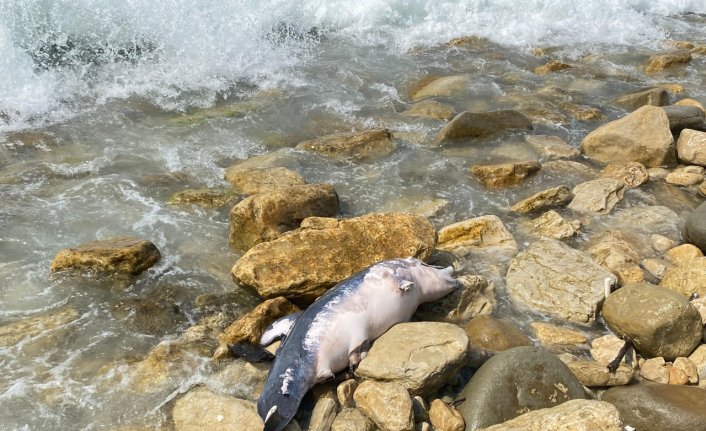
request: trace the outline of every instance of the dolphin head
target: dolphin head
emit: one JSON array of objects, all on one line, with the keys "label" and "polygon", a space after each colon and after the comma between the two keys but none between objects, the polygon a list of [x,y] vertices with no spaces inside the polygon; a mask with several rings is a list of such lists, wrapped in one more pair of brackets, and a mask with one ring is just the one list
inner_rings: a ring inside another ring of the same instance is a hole
[{"label": "dolphin head", "polygon": [[405,260],[408,266],[407,269],[415,284],[419,287],[421,292],[420,303],[435,301],[460,287],[461,283],[453,277],[454,269],[452,266],[443,268],[426,264],[420,260],[411,258]]}]

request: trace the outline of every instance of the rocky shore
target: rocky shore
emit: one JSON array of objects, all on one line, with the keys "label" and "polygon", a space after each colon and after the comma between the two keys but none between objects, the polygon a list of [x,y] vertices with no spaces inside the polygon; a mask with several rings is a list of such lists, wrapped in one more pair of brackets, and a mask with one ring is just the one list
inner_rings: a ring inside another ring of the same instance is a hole
[{"label": "rocky shore", "polygon": [[[132,392],[144,395],[169,388],[196,368],[209,376],[192,387],[181,387],[166,405],[170,410],[169,430],[263,430],[255,407],[269,364],[251,364],[231,356],[227,345],[243,341],[258,342],[265,328],[277,319],[306,307],[333,285],[379,260],[410,256],[432,262],[454,263],[463,287],[437,302],[420,306],[412,322],[396,325],[377,340],[350,380],[324,383],[312,390],[288,430],[334,431],[619,430],[657,431],[706,429],[706,202],[683,211],[706,198],[706,111],[699,101],[675,95],[667,85],[616,97],[613,106],[628,110],[620,118],[594,126],[576,149],[560,137],[533,133],[533,127],[549,115],[524,108],[480,112],[458,111],[443,99],[467,87],[468,76],[428,77],[410,87],[406,115],[444,121],[426,145],[439,151],[456,146],[473,146],[473,140],[523,131],[523,151],[534,158],[473,164],[466,173],[490,193],[512,190],[523,197],[509,202],[505,214],[469,214],[441,227],[429,221],[449,203],[429,196],[355,217],[339,217],[343,203],[333,184],[308,184],[304,175],[277,162],[276,151],[240,161],[227,168],[225,178],[233,189],[190,191],[172,197],[173,205],[229,206],[229,231],[222,236],[240,255],[230,271],[235,283],[257,294],[262,302],[245,313],[214,312],[192,325],[179,336],[165,341],[106,381],[128,381]],[[149,240],[122,237],[80,245],[58,252],[51,271],[137,275],[164,257]],[[374,163],[395,152],[402,139],[387,129],[369,129],[354,133],[338,133],[300,142],[295,147],[338,162]],[[76,310],[69,308],[0,327],[0,346],[8,346],[78,319]],[[644,67],[645,75],[666,74],[703,54],[703,46],[684,44],[683,48],[651,57]],[[526,194],[521,187],[545,169],[562,180],[564,172],[580,172],[586,181],[571,181]],[[604,115],[595,107],[566,104],[563,110],[583,121],[600,122]],[[546,77],[583,66],[548,59],[533,72]],[[625,342],[632,343],[623,362],[612,372],[607,368]],[[156,304],[145,311],[174,319],[173,310]],[[649,205],[633,205],[628,197],[637,196]],[[521,318],[506,310],[522,310]]]}]

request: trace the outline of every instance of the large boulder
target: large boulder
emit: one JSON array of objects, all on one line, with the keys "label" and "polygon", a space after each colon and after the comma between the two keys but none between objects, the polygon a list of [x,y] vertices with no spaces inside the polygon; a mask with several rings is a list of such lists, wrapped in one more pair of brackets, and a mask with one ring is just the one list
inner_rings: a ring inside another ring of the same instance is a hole
[{"label": "large boulder", "polygon": [[270,241],[278,237],[285,232],[298,228],[302,220],[310,216],[328,217],[333,216],[339,211],[339,197],[331,184],[310,184],[293,186],[251,196],[243,200],[234,206],[230,212],[229,243],[238,250],[245,251],[260,243]]},{"label": "large boulder", "polygon": [[620,417],[624,424],[632,426],[638,430],[661,431],[688,430],[706,430],[706,390],[695,387],[650,383],[643,383],[638,385],[615,387],[610,389],[604,393],[601,399],[614,405],[620,412]]},{"label": "large boulder", "polygon": [[525,412],[544,408],[553,407],[573,399],[584,399],[588,398],[581,384],[566,365],[552,354],[542,348],[536,347],[516,347],[497,354],[486,362],[473,376],[458,397],[466,400],[457,407],[465,419],[467,431],[476,430],[510,420]]},{"label": "large boulder", "polygon": [[239,284],[255,289],[264,298],[284,296],[291,300],[304,304],[311,302],[335,284],[361,270],[381,260],[410,256],[425,260],[429,258],[436,244],[436,231],[426,218],[402,213],[377,213],[354,218],[341,220],[314,217],[303,220],[300,228],[271,241],[254,246],[236,262],[232,270],[233,277]]},{"label": "large boulder", "polygon": [[703,110],[695,106],[690,106],[670,105],[662,108],[665,112],[669,120],[670,128],[674,135],[678,135],[685,129],[706,130],[705,115]]},{"label": "large boulder", "polygon": [[670,361],[682,356],[688,356],[701,342],[703,324],[699,312],[689,303],[688,299],[670,290],[647,283],[638,283],[622,287],[608,296],[602,308],[602,315],[608,326],[619,336],[628,338],[640,353],[648,358],[661,356]]},{"label": "large boulder", "polygon": [[241,193],[248,194],[255,194],[288,187],[305,184],[304,178],[296,172],[283,167],[272,167],[252,168],[247,165],[237,164],[226,169],[225,178],[232,186],[236,190]]},{"label": "large boulder", "polygon": [[621,162],[639,162],[648,167],[658,167],[663,165],[674,145],[674,140],[670,128],[669,120],[663,109],[652,106],[644,106],[624,117],[602,126],[587,135],[581,143],[582,151],[590,157],[602,163]]},{"label": "large boulder", "polygon": [[684,129],[680,134],[676,145],[678,158],[685,163],[706,166],[706,132],[689,129]]},{"label": "large boulder", "polygon": [[397,146],[395,139],[389,131],[384,129],[375,129],[357,133],[350,133],[329,135],[317,139],[299,143],[296,148],[319,153],[326,156],[345,159],[349,159],[355,161],[366,161],[371,160],[385,156],[394,152]]},{"label": "large boulder", "polygon": [[191,390],[175,402],[172,415],[176,431],[198,431],[206,429],[213,431],[228,431],[236,429],[244,431],[261,431],[264,426],[262,419],[258,415],[255,403],[213,393],[204,388],[197,388]]},{"label": "large boulder", "polygon": [[695,245],[705,252],[706,252],[706,202],[702,202],[686,219],[682,233],[683,235],[684,241]]},{"label": "large boulder", "polygon": [[515,324],[507,320],[493,318],[487,315],[482,315],[472,318],[465,327],[465,331],[468,337],[470,350],[469,354],[471,366],[478,367],[488,359],[497,353],[514,347],[523,346],[532,346],[532,341]]},{"label": "large boulder", "polygon": [[457,139],[483,137],[489,136],[508,129],[531,129],[532,125],[530,120],[522,114],[513,110],[504,110],[500,111],[496,111],[475,113],[466,111],[459,114],[450,121],[438,134],[436,140],[440,142]]},{"label": "large boulder", "polygon": [[604,298],[606,278],[611,283],[616,282],[616,277],[599,266],[586,254],[553,239],[543,238],[532,244],[524,251],[519,253],[510,263],[506,278],[507,289],[513,300],[572,321],[583,323],[591,323],[596,320],[598,309]]},{"label": "large boulder", "polygon": [[81,244],[73,248],[64,249],[58,252],[51,265],[51,271],[58,271],[68,269],[84,271],[95,271],[103,273],[120,273],[139,274],[153,265],[161,258],[161,254],[155,245],[149,241],[131,237],[119,237],[103,240],[93,241]]},{"label": "large boulder", "polygon": [[558,431],[623,431],[624,429],[621,422],[619,412],[616,408],[607,402],[588,400],[570,400],[558,406],[531,411],[503,423],[486,428],[478,431],[527,431],[531,430]]},{"label": "large boulder", "polygon": [[360,363],[356,371],[357,375],[362,378],[388,382],[395,382],[404,387],[413,395],[428,396],[439,388],[458,371],[465,361],[468,348],[468,339],[462,328],[452,324],[437,322],[413,322],[397,324],[375,341],[367,356]]}]

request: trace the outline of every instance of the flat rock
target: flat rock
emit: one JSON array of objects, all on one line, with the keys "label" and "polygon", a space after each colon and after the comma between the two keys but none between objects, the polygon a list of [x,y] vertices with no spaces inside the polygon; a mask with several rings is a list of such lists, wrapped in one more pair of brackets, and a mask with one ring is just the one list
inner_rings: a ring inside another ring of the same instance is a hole
[{"label": "flat rock", "polygon": [[467,324],[474,316],[491,314],[497,306],[494,283],[488,278],[477,275],[464,275],[457,278],[464,287],[455,290],[451,293],[436,301],[425,303],[420,305],[414,315],[418,320],[429,321],[438,321],[463,325]]},{"label": "flat rock", "polygon": [[337,410],[337,404],[335,400],[326,397],[322,397],[317,401],[310,418],[308,431],[329,431],[336,416]]},{"label": "flat rock", "polygon": [[455,111],[452,106],[432,100],[425,100],[414,104],[408,109],[403,112],[403,114],[415,117],[431,118],[441,120],[451,120],[455,115]]},{"label": "flat rock", "polygon": [[639,373],[640,377],[656,383],[661,383],[666,384],[670,383],[670,372],[666,365],[664,358],[660,357],[656,357],[641,361]]},{"label": "flat rock", "polygon": [[669,104],[669,93],[663,88],[657,87],[634,93],[627,94],[616,99],[616,103],[632,110],[634,110],[646,105],[661,107]]},{"label": "flat rock", "polygon": [[348,408],[342,410],[336,417],[331,426],[331,431],[375,431],[375,424],[358,410],[352,408]]},{"label": "flat rock", "polygon": [[677,141],[677,153],[679,160],[690,164],[694,164],[702,166],[706,166],[706,132],[689,129],[684,129],[681,132]]},{"label": "flat rock", "polygon": [[690,50],[680,50],[672,52],[656,54],[650,57],[645,68],[646,73],[651,74],[665,71],[665,69],[670,68],[676,65],[682,65],[688,63],[693,59],[689,51]]},{"label": "flat rock", "polygon": [[448,97],[465,91],[469,86],[471,82],[469,77],[465,75],[457,75],[453,76],[437,77],[428,78],[417,84],[418,90],[414,91],[411,98],[414,102],[433,97]]},{"label": "flat rock", "polygon": [[370,380],[366,380],[359,385],[354,394],[354,398],[358,409],[367,417],[373,421],[381,431],[412,431],[414,427],[412,400],[406,389],[398,383],[392,382],[378,382]]},{"label": "flat rock", "polygon": [[624,431],[621,421],[619,411],[613,406],[606,402],[589,400],[572,400],[555,407],[531,411],[501,424],[486,428],[478,431],[528,431],[532,430],[555,431]]},{"label": "flat rock", "polygon": [[588,134],[583,140],[581,144],[582,151],[591,158],[602,163],[610,163],[639,162],[648,167],[658,167],[663,165],[674,145],[674,139],[669,126],[669,118],[663,109],[651,106],[644,106],[624,117],[606,124]]},{"label": "flat rock", "polygon": [[576,361],[570,361],[566,363],[579,380],[584,386],[592,388],[597,387],[607,387],[627,385],[632,381],[634,372],[632,368],[627,364],[621,363],[615,373],[611,373],[605,364],[594,361],[584,360],[578,360]]},{"label": "flat rock", "polygon": [[70,307],[66,307],[33,317],[15,321],[0,326],[0,347],[7,347],[12,346],[22,341],[42,334],[51,331],[56,328],[69,324],[80,316],[77,310]]},{"label": "flat rock", "polygon": [[552,324],[551,323],[535,321],[530,324],[531,327],[535,335],[539,342],[545,345],[575,346],[589,343],[588,342],[588,338],[583,332],[573,329]]},{"label": "flat rock", "polygon": [[285,232],[296,229],[305,218],[314,216],[323,217],[334,216],[338,211],[340,205],[338,195],[331,184],[309,184],[293,186],[262,193],[248,197],[237,204],[230,210],[229,243],[238,250],[246,251],[255,245],[275,239]]},{"label": "flat rock", "polygon": [[450,121],[438,134],[436,138],[436,142],[442,142],[450,140],[468,138],[486,137],[509,129],[531,129],[532,125],[530,120],[522,114],[513,110],[503,110],[501,111],[496,111],[475,113],[466,111],[459,114]]},{"label": "flat rock", "polygon": [[242,196],[231,190],[205,189],[188,189],[173,194],[170,198],[168,203],[172,205],[186,205],[191,204],[206,208],[220,208],[229,205],[233,205],[242,199]]},{"label": "flat rock", "polygon": [[703,202],[690,214],[686,217],[682,234],[684,241],[695,245],[705,252],[706,252],[706,202]]},{"label": "flat rock", "polygon": [[640,162],[628,162],[624,163],[609,164],[603,169],[599,175],[600,178],[613,178],[621,181],[628,187],[637,187],[645,183],[650,179],[646,168]]},{"label": "flat rock", "polygon": [[439,230],[437,248],[441,250],[453,252],[462,252],[472,249],[490,247],[508,247],[516,249],[517,244],[513,237],[498,217],[494,215],[487,215],[462,221],[446,226]]},{"label": "flat rock", "polygon": [[530,228],[533,234],[543,237],[547,237],[560,240],[570,238],[577,234],[582,224],[580,220],[567,221],[554,210],[550,210],[530,222]]},{"label": "flat rock", "polygon": [[543,238],[530,245],[526,250],[521,252],[511,261],[507,272],[506,281],[508,292],[513,300],[572,321],[584,323],[591,323],[596,319],[599,306],[604,299],[605,283],[606,278],[612,282],[616,282],[616,277],[599,266],[586,254],[553,239]]},{"label": "flat rock", "polygon": [[405,212],[428,218],[432,218],[441,214],[449,207],[450,203],[448,200],[419,194],[421,195],[405,195],[384,204],[381,209],[382,212]]},{"label": "flat rock", "polygon": [[496,319],[486,315],[481,315],[473,318],[465,327],[465,331],[468,337],[469,343],[469,362],[471,366],[478,367],[488,359],[497,353],[514,347],[523,346],[531,346],[533,342],[516,325],[509,321],[500,319]]},{"label": "flat rock", "polygon": [[207,380],[204,382],[207,388],[213,392],[234,397],[245,400],[256,402],[261,394],[268,371],[269,367],[269,363],[250,363],[242,359],[236,359],[212,364],[216,371],[214,374],[209,375]]},{"label": "flat rock", "polygon": [[231,185],[237,191],[244,194],[255,194],[305,184],[304,178],[298,173],[292,170],[282,167],[245,168],[240,164],[236,164],[226,169],[225,178]]},{"label": "flat rock", "polygon": [[706,391],[696,387],[667,385],[651,383],[641,383],[643,384],[611,388],[603,394],[602,400],[613,404],[620,412],[620,416],[624,424],[632,426],[639,430],[662,431],[687,430],[701,430],[706,429]]},{"label": "flat rock", "polygon": [[695,106],[689,106],[671,105],[662,107],[662,108],[667,115],[672,133],[676,136],[685,129],[693,129],[702,131],[706,131],[705,115],[703,110]]},{"label": "flat rock", "polygon": [[299,143],[296,148],[315,152],[326,156],[353,160],[354,161],[367,161],[377,159],[390,154],[395,151],[397,145],[393,136],[388,130],[382,129],[378,129],[355,133],[350,133],[330,135],[316,139]]},{"label": "flat rock", "polygon": [[704,181],[704,175],[695,173],[680,171],[670,172],[665,178],[665,181],[669,184],[680,186],[694,186]]},{"label": "flat rock", "polygon": [[140,273],[152,266],[161,258],[161,254],[155,245],[149,241],[131,237],[120,237],[102,240],[93,241],[81,244],[73,248],[64,249],[58,252],[51,265],[51,271],[59,271],[69,269],[83,271],[95,271],[107,273],[121,272],[135,275]]},{"label": "flat rock", "polygon": [[550,160],[554,160],[574,157],[579,155],[579,150],[571,146],[564,140],[558,136],[536,135],[525,135],[525,141],[534,148],[538,155],[544,159]]},{"label": "flat rock", "polygon": [[468,350],[468,339],[462,328],[452,324],[437,322],[412,322],[395,325],[375,341],[367,356],[360,363],[355,374],[363,379],[390,382],[395,382],[408,390],[410,394],[427,396],[442,386],[449,377],[454,375],[464,363]]},{"label": "flat rock", "polygon": [[424,260],[429,258],[436,245],[436,231],[426,218],[400,213],[380,213],[342,220],[312,217],[304,220],[300,228],[272,241],[260,244],[252,248],[237,261],[232,270],[235,280],[241,285],[255,289],[264,298],[283,296],[302,303],[309,303],[340,281],[369,266],[382,260],[401,257],[414,257]]},{"label": "flat rock", "polygon": [[244,431],[261,431],[264,426],[262,419],[258,416],[255,404],[251,402],[227,396],[215,394],[203,388],[197,388],[191,390],[177,400],[172,411],[172,416],[176,431],[200,431],[206,429],[214,431],[228,431],[236,429]]},{"label": "flat rock", "polygon": [[518,202],[511,207],[511,210],[520,213],[528,213],[534,211],[549,209],[551,207],[563,205],[571,200],[572,196],[570,189],[564,185],[560,185],[560,186],[541,191],[529,197]]},{"label": "flat rock", "polygon": [[553,407],[573,399],[588,399],[581,384],[565,364],[549,352],[540,347],[516,347],[497,354],[486,362],[475,374],[458,396],[466,400],[457,407],[464,418],[467,430],[477,430],[510,420],[525,412],[549,407]]},{"label": "flat rock", "polygon": [[574,199],[569,203],[568,208],[580,213],[597,214],[607,214],[623,200],[625,186],[623,182],[612,178],[601,178],[594,180],[582,183],[574,187],[573,191]]},{"label": "flat rock", "polygon": [[469,171],[475,176],[486,186],[492,188],[501,188],[514,186],[520,184],[528,177],[541,170],[541,164],[536,161],[525,161],[521,162],[515,162],[485,165],[474,165]]},{"label": "flat rock", "polygon": [[619,336],[629,338],[639,353],[648,358],[661,356],[668,360],[672,360],[680,356],[688,356],[701,341],[703,325],[698,311],[682,296],[670,290],[647,283],[639,283],[625,286],[609,295],[602,307],[602,316],[609,327]]},{"label": "flat rock", "polygon": [[682,265],[668,267],[659,285],[678,293],[687,299],[694,293],[701,297],[706,296],[706,257],[694,258]]}]

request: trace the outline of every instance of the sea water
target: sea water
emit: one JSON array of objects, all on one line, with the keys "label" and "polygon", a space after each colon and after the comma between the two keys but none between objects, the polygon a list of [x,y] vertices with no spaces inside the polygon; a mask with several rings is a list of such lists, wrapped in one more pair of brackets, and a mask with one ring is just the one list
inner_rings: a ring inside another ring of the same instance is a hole
[{"label": "sea water", "polygon": [[[238,315],[259,300],[233,283],[228,272],[239,256],[227,245],[228,211],[168,205],[170,194],[187,188],[224,187],[223,168],[240,159],[275,151],[283,164],[301,173],[309,183],[332,182],[342,199],[342,217],[384,210],[396,199],[425,196],[448,201],[445,211],[431,218],[436,227],[475,216],[498,213],[513,227],[506,208],[519,198],[552,185],[582,181],[580,174],[544,174],[520,189],[486,191],[466,175],[474,162],[521,158],[526,150],[518,133],[470,146],[437,148],[429,144],[444,122],[416,119],[400,114],[411,105],[408,90],[423,77],[463,74],[471,77],[468,91],[445,100],[458,111],[547,107],[535,104],[537,90],[550,87],[568,89],[573,103],[600,107],[608,121],[626,113],[610,102],[616,95],[667,81],[682,84],[689,96],[706,102],[705,61],[697,58],[675,76],[649,78],[639,69],[648,56],[675,39],[706,43],[706,4],[702,0],[569,2],[556,0],[380,1],[214,1],[0,0],[0,326],[75,309],[77,318],[15,344],[0,347],[0,429],[118,429],[126,424],[167,425],[171,398],[208,378],[202,362],[182,372],[168,389],[147,394],[135,392],[126,370],[158,343],[176,338],[211,311],[196,306],[199,295],[229,294],[230,303],[216,309]],[[153,240],[164,256],[156,266],[135,279],[118,281],[57,277],[49,273],[50,262],[59,249],[120,234]],[[373,163],[336,162],[292,148],[298,142],[326,134],[384,126],[394,132],[400,146],[394,154]],[[147,300],[176,307],[179,316],[173,325],[157,330],[133,327],[117,310],[130,300]],[[595,124],[569,118],[535,122],[535,133],[559,135],[575,146]],[[583,71],[541,78],[530,71],[543,62],[531,53],[540,47],[556,58],[583,65]],[[452,38],[478,35],[480,42],[468,48],[446,45]]]}]

